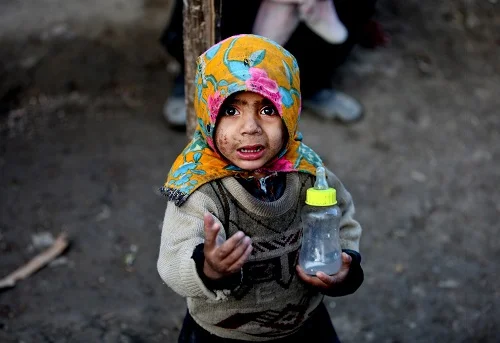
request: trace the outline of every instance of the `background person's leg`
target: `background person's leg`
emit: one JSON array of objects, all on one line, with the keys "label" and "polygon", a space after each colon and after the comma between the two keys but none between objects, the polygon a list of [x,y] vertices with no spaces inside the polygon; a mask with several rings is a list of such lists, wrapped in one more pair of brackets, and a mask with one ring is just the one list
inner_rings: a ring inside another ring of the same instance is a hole
[{"label": "background person's leg", "polygon": [[355,121],[361,118],[363,109],[358,101],[346,94],[332,89],[331,85],[334,74],[337,69],[348,57],[353,48],[358,43],[366,25],[374,13],[376,0],[339,0],[334,1],[338,16],[346,27],[349,33],[347,40],[341,44],[330,44],[310,30],[305,24],[301,23],[285,46],[297,59],[301,72],[301,88],[304,101],[304,107],[312,110],[319,115],[326,118],[335,118],[345,122]]}]

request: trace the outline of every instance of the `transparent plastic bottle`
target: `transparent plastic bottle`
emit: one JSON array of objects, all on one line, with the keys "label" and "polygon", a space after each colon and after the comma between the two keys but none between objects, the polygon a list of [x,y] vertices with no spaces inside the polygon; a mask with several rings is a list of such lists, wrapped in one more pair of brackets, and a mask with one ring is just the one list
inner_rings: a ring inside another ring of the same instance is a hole
[{"label": "transparent plastic bottle", "polygon": [[337,206],[336,195],[336,190],[328,186],[326,179],[325,169],[319,166],[316,171],[316,179],[314,187],[308,188],[306,196],[306,205],[303,207],[301,216],[303,225],[302,245],[299,256],[299,264],[307,274],[314,275],[319,271],[332,275],[338,272],[341,266],[341,252],[339,232],[339,225],[341,217],[341,209]]}]

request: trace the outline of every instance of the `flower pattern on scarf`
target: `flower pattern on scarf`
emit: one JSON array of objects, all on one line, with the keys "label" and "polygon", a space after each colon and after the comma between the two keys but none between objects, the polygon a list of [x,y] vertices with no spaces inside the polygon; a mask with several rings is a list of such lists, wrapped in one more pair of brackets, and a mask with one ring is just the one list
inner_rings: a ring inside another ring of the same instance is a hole
[{"label": "flower pattern on scarf", "polygon": [[256,92],[262,95],[270,100],[278,110],[280,116],[282,116],[281,105],[281,96],[277,82],[269,78],[267,73],[265,70],[255,67],[249,68],[250,78],[245,81],[248,90]]},{"label": "flower pattern on scarf", "polygon": [[283,172],[292,172],[297,170],[294,167],[292,162],[283,157],[280,158],[271,163],[267,166],[259,169],[258,172],[263,172],[270,173],[278,171]]},{"label": "flower pattern on scarf", "polygon": [[221,96],[221,95],[220,91],[216,91],[215,93],[209,96],[208,100],[208,104],[210,115],[210,122],[215,125],[218,113],[223,102],[225,98]]}]

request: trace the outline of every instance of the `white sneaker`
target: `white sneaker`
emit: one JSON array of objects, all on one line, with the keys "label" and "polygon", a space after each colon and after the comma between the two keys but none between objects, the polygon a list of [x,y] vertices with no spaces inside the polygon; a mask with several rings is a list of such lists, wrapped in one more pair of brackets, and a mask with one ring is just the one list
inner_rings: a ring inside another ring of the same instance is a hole
[{"label": "white sneaker", "polygon": [[349,123],[357,121],[361,119],[363,115],[363,106],[354,98],[344,93],[330,89],[324,89],[303,101],[304,108],[310,110],[316,114],[326,119],[335,119],[345,123]]},{"label": "white sneaker", "polygon": [[163,114],[165,118],[169,125],[176,127],[181,127],[186,125],[186,120],[187,114],[185,101],[184,97],[170,96],[166,101],[163,108]]}]

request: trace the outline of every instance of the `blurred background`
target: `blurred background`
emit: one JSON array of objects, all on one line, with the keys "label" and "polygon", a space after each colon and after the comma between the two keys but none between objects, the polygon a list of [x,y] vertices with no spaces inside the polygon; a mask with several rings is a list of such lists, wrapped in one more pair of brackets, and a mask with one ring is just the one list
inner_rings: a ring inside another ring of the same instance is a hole
[{"label": "blurred background", "polygon": [[[158,192],[175,157],[188,142],[184,131],[167,126],[161,112],[178,67],[158,42],[172,8],[171,2],[156,0],[1,0],[0,13],[0,280],[49,247],[61,232],[68,232],[69,247],[46,266],[10,287],[0,288],[0,342],[175,342],[185,313],[185,301],[163,284],[156,270],[160,233],[166,201]],[[364,232],[361,241],[365,282],[353,296],[325,299],[342,342],[500,342],[500,224],[500,58],[500,4],[495,0],[378,0],[375,18],[391,39],[379,48],[356,47],[331,81],[362,102],[366,113],[362,120],[347,126],[304,112],[300,126],[306,144],[314,148],[351,191]]]}]

